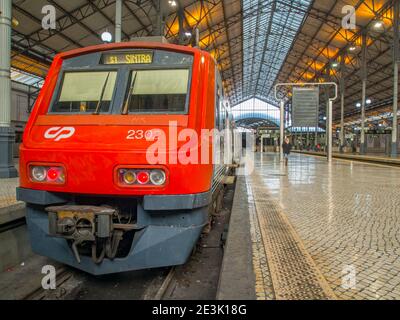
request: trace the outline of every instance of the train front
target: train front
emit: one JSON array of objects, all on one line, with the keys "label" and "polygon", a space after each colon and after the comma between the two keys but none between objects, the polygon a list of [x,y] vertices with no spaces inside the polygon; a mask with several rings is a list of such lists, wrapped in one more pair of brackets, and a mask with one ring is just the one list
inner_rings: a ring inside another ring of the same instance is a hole
[{"label": "train front", "polygon": [[17,190],[18,199],[27,203],[27,223],[33,251],[39,254],[94,274],[102,274],[183,264],[189,256],[207,220],[214,166],[194,161],[192,156],[200,154],[199,132],[207,127],[207,105],[212,103],[214,94],[208,85],[208,70],[212,70],[211,62],[199,50],[168,45],[143,43],[100,46],[74,51],[56,56],[27,126],[20,152],[20,186]]}]

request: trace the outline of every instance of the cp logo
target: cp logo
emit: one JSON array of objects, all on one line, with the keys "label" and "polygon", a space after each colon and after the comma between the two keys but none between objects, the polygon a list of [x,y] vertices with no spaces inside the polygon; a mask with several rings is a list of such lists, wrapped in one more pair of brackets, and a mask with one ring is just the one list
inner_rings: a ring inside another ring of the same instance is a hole
[{"label": "cp logo", "polygon": [[61,139],[65,139],[69,138],[73,136],[75,132],[75,128],[73,127],[54,127],[49,129],[45,132],[44,138],[45,137],[47,139],[54,139],[54,141],[60,141]]}]

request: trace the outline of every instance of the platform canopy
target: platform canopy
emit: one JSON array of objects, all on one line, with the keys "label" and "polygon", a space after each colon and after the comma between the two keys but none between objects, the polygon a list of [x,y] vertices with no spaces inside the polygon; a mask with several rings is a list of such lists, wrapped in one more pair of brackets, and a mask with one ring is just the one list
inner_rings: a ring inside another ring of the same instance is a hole
[{"label": "platform canopy", "polygon": [[[382,113],[390,111],[393,85],[392,51],[393,43],[393,0],[326,0],[322,1],[308,0],[165,0],[166,18],[164,34],[171,43],[190,42],[189,35],[197,27],[200,31],[200,46],[211,53],[219,64],[225,89],[233,107],[255,97],[277,107],[273,92],[274,85],[278,82],[339,81],[340,72],[345,75],[345,116],[350,119],[359,117],[361,96],[360,74],[362,53],[361,46],[362,33],[367,32],[368,96],[367,112]],[[14,69],[43,78],[55,53],[77,48],[102,43],[101,34],[107,30],[114,34],[116,0],[13,0],[13,15],[20,23],[12,30],[12,65]],[[153,35],[157,29],[159,0],[125,0],[123,4],[122,41],[128,41],[132,38]],[[43,7],[47,5],[51,5],[56,9],[57,21],[55,30],[42,29]],[[343,8],[346,4],[355,7],[357,20],[353,29],[344,29],[342,25]],[[340,106],[337,101],[334,106],[334,120],[340,120]],[[255,114],[249,114],[247,123],[252,124],[259,119]],[[182,33],[179,37],[179,17],[181,17]],[[322,104],[320,109],[321,119],[326,110]],[[376,21],[381,22],[381,28],[376,28]],[[339,67],[343,59],[343,67]]]}]

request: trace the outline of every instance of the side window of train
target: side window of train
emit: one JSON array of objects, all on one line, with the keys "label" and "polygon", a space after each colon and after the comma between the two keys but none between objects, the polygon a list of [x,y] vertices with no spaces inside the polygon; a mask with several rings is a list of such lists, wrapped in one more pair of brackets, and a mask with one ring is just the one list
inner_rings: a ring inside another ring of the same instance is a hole
[{"label": "side window of train", "polygon": [[220,105],[221,101],[220,94],[220,88],[219,84],[217,84],[216,93],[216,99],[215,116],[215,127],[216,129],[220,129]]},{"label": "side window of train", "polygon": [[220,101],[220,122],[219,126],[220,130],[221,130],[225,129],[226,125],[226,113],[225,106],[223,101],[224,100]]}]

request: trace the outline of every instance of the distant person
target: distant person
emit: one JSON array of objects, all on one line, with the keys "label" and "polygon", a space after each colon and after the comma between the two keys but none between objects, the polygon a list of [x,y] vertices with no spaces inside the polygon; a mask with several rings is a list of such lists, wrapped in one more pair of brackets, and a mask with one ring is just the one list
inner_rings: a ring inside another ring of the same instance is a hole
[{"label": "distant person", "polygon": [[352,141],[351,144],[352,153],[355,154],[357,150],[356,144],[355,141]]},{"label": "distant person", "polygon": [[290,144],[290,140],[287,138],[286,137],[282,145],[283,155],[284,155],[285,163],[286,167],[288,165],[288,161],[290,153],[292,149],[292,145]]}]

